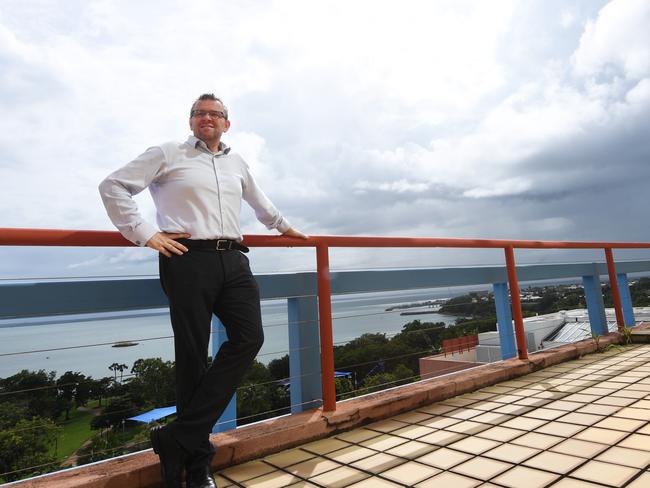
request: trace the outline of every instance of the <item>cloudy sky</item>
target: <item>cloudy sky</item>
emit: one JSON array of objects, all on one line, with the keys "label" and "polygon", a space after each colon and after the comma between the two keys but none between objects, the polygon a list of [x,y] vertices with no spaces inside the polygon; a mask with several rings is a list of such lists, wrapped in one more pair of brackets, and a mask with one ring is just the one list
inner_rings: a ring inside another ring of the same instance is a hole
[{"label": "cloudy sky", "polygon": [[[216,92],[230,107],[232,127],[225,141],[248,160],[263,189],[297,228],[309,234],[434,236],[566,240],[650,241],[648,190],[650,177],[650,3],[646,0],[428,1],[237,1],[93,1],[3,0],[0,4],[0,227],[112,229],[96,190],[100,180],[154,143],[187,138],[189,105],[200,92]],[[154,273],[156,268],[153,253],[146,249],[52,250],[3,250],[1,276],[71,276]],[[503,262],[499,252],[417,251],[395,252],[335,251],[332,265],[342,268],[412,266]],[[308,269],[314,264],[309,250],[256,250],[253,254],[256,271]],[[267,233],[247,208],[242,215],[244,233]],[[528,262],[562,261],[565,254],[521,253]],[[154,211],[148,193],[137,196],[143,213],[153,221]]]}]

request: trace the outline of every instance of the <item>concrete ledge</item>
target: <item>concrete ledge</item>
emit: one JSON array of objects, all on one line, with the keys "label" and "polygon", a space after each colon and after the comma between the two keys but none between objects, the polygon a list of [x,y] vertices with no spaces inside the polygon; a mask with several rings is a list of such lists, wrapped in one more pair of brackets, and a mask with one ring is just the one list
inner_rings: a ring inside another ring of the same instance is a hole
[{"label": "concrete ledge", "polygon": [[[528,360],[511,359],[437,377],[385,391],[337,403],[337,411],[323,413],[320,409],[274,419],[228,432],[212,435],[211,440],[218,449],[212,465],[215,470],[261,457],[411,410],[533,372],[595,352],[597,348],[596,341],[590,339],[530,355]],[[74,488],[78,487],[95,488],[146,488],[160,486],[160,476],[158,458],[150,449],[139,453],[67,470],[11,484],[21,488]],[[603,348],[610,344],[620,344],[624,338],[619,333],[612,333],[599,339],[599,347]]]}]

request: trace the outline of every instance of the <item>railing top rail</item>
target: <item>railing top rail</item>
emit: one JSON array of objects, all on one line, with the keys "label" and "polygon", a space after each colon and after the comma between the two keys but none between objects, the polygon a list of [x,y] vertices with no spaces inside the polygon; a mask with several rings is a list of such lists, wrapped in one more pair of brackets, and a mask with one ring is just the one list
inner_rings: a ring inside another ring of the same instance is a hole
[{"label": "railing top rail", "polygon": [[[650,248],[650,242],[545,241],[537,240],[517,240],[495,239],[412,237],[343,236],[320,235],[310,237],[306,240],[282,236],[264,235],[246,235],[243,242],[249,247],[312,247],[323,245],[330,247],[383,247],[416,248],[434,247],[445,248],[485,248],[556,249],[629,249]],[[0,246],[15,246],[114,247],[135,246],[118,232],[114,231],[7,228],[0,228]]]}]

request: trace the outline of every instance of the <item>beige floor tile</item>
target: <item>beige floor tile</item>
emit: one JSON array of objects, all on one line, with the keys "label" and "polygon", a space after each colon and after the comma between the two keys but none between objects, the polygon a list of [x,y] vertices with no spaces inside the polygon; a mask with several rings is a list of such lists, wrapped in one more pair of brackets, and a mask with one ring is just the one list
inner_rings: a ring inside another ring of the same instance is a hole
[{"label": "beige floor tile", "polygon": [[490,411],[483,414],[473,418],[471,421],[476,422],[487,424],[497,425],[509,420],[514,416],[506,414],[502,414]]},{"label": "beige floor tile", "polygon": [[480,484],[480,481],[471,479],[460,475],[449,472],[445,472],[437,475],[416,485],[416,488],[473,488]]},{"label": "beige floor tile", "polygon": [[628,390],[619,390],[611,395],[611,396],[637,400],[645,397],[646,393],[642,391]]},{"label": "beige floor tile", "polygon": [[347,466],[344,466],[310,478],[310,481],[326,486],[329,488],[342,488],[371,476],[369,474]]},{"label": "beige floor tile", "polygon": [[346,448],[326,454],[327,457],[333,460],[342,464],[348,464],[353,462],[376,454],[374,450],[359,446],[351,446]]},{"label": "beige floor tile", "polygon": [[532,406],[527,406],[521,405],[514,403],[511,404],[508,404],[493,410],[494,413],[498,413],[505,414],[513,416],[517,416],[522,415],[536,408]]},{"label": "beige floor tile", "polygon": [[465,407],[474,403],[476,403],[477,400],[467,398],[459,397],[455,397],[453,398],[449,398],[440,403],[442,403],[446,405],[450,405],[458,407]]},{"label": "beige floor tile", "polygon": [[347,432],[342,433],[336,435],[336,438],[348,442],[354,443],[358,443],[362,442],[371,438],[377,437],[381,435],[381,433],[362,428],[360,428]]},{"label": "beige floor tile", "polygon": [[585,458],[592,458],[607,448],[608,446],[598,443],[589,442],[575,439],[568,439],[554,446],[550,449],[551,451]]},{"label": "beige floor tile", "polygon": [[290,485],[286,488],[319,488],[318,486],[308,482],[304,481],[300,481],[300,482],[293,484]]},{"label": "beige floor tile", "polygon": [[650,435],[650,424],[647,425],[641,428],[636,431],[639,434],[643,434]]},{"label": "beige floor tile", "polygon": [[412,486],[440,472],[440,470],[433,467],[410,461],[382,473],[381,476],[407,485]]},{"label": "beige floor tile", "polygon": [[293,474],[306,479],[342,466],[340,464],[320,457],[316,457],[288,467],[284,469]]},{"label": "beige floor tile", "polygon": [[479,410],[486,411],[490,411],[496,408],[500,408],[503,404],[496,402],[489,400],[491,401],[484,401],[478,402],[472,405],[472,408]]},{"label": "beige floor tile", "polygon": [[640,400],[628,406],[631,408],[637,408],[650,409],[650,400]]},{"label": "beige floor tile", "polygon": [[384,434],[378,437],[367,440],[360,443],[362,446],[379,451],[384,451],[391,448],[404,443],[408,442],[408,440],[401,437]]},{"label": "beige floor tile", "polygon": [[279,467],[284,467],[301,462],[308,459],[315,457],[315,455],[306,451],[299,449],[291,449],[293,450],[284,451],[277,454],[271,455],[265,458],[265,461]]},{"label": "beige floor tile", "polygon": [[480,457],[476,457],[450,469],[451,471],[471,477],[486,480],[491,478],[511,468],[512,464]]},{"label": "beige floor tile", "polygon": [[556,483],[552,484],[552,488],[602,488],[603,485],[591,483],[589,482],[572,478],[564,478]]},{"label": "beige floor tile", "polygon": [[575,412],[581,413],[585,413],[599,415],[603,415],[605,416],[613,414],[622,407],[617,406],[603,405],[589,404]]},{"label": "beige floor tile", "polygon": [[418,425],[409,425],[409,426],[393,431],[390,435],[396,435],[410,439],[416,439],[425,435],[435,432],[437,430],[432,428]]},{"label": "beige floor tile", "polygon": [[582,403],[585,404],[589,404],[598,399],[599,396],[585,394],[581,392],[581,393],[572,394],[564,398],[565,401]]},{"label": "beige floor tile", "polygon": [[441,448],[433,452],[427,454],[416,459],[418,462],[430,465],[434,467],[446,470],[471,458],[472,455],[460,452],[445,448]]},{"label": "beige floor tile", "polygon": [[371,477],[373,478],[368,478],[361,481],[348,486],[347,488],[399,488],[403,486],[392,482],[387,480],[382,479],[378,477]]},{"label": "beige floor tile", "polygon": [[409,412],[395,416],[393,420],[399,421],[412,424],[416,424],[433,418],[431,414],[424,413],[415,411]]},{"label": "beige floor tile", "polygon": [[407,425],[404,423],[395,421],[390,419],[368,424],[365,428],[386,433],[405,427]]},{"label": "beige floor tile", "polygon": [[582,425],[571,424],[562,422],[552,421],[545,425],[536,429],[535,428],[535,432],[558,436],[570,437],[574,435],[586,427]]},{"label": "beige floor tile", "polygon": [[215,473],[214,476],[216,482],[219,487],[227,488],[233,486],[232,482],[218,474]]},{"label": "beige floor tile", "polygon": [[619,446],[608,449],[595,458],[596,460],[636,468],[645,468],[650,462],[650,452],[622,447],[617,447]]},{"label": "beige floor tile", "polygon": [[[602,383],[599,385],[582,390],[582,393],[585,394],[597,396],[602,397],[612,393],[616,391],[615,389],[601,387]],[[598,401],[594,400],[594,403]]]},{"label": "beige floor tile", "polygon": [[646,488],[650,486],[650,473],[646,472],[642,474],[628,485],[627,484],[627,488]]},{"label": "beige floor tile", "polygon": [[484,431],[476,435],[479,437],[486,438],[488,439],[505,442],[509,441],[526,433],[525,431],[498,426],[496,426]]},{"label": "beige floor tile", "polygon": [[636,430],[640,427],[645,424],[645,421],[633,419],[629,419],[616,417],[608,417],[593,426],[597,427],[628,432],[632,432]]},{"label": "beige floor tile", "polygon": [[263,476],[259,477],[243,482],[242,485],[248,488],[283,488],[293,483],[301,481],[300,479],[290,474],[278,470]]},{"label": "beige floor tile", "polygon": [[523,463],[529,467],[541,469],[554,472],[563,475],[586,461],[582,458],[548,451],[547,452],[543,452]]},{"label": "beige floor tile", "polygon": [[600,399],[593,403],[596,404],[618,406],[622,407],[627,406],[638,400],[636,399],[618,397],[614,397],[610,395]]},{"label": "beige floor tile", "polygon": [[587,426],[593,425],[605,417],[601,415],[596,415],[584,413],[571,412],[560,419],[561,423],[562,422]]},{"label": "beige floor tile", "polygon": [[625,407],[620,410],[615,414],[613,416],[618,418],[619,417],[632,419],[636,419],[646,421],[650,420],[650,409],[640,408]]},{"label": "beige floor tile", "polygon": [[522,405],[536,407],[540,407],[544,406],[553,401],[554,400],[532,397],[527,398],[523,398],[513,403],[518,405]]},{"label": "beige floor tile", "polygon": [[566,411],[552,409],[546,408],[538,408],[522,415],[525,417],[533,418],[545,420],[554,420],[558,418],[567,414]]},{"label": "beige floor tile", "polygon": [[524,435],[513,440],[510,442],[513,444],[540,449],[547,449],[561,442],[565,438],[532,432]]},{"label": "beige floor tile", "polygon": [[[458,433],[473,435],[482,431],[489,429],[491,425],[477,422],[473,421],[463,421],[445,428],[445,430]],[[482,416],[486,414],[480,415]]]},{"label": "beige floor tile", "polygon": [[483,413],[483,411],[475,409],[469,408],[460,408],[446,414],[448,416],[454,418],[463,420],[467,420],[471,418],[479,415]]},{"label": "beige floor tile", "polygon": [[503,423],[501,426],[511,428],[528,431],[534,430],[536,428],[546,424],[545,420],[527,418],[519,417]]},{"label": "beige floor tile", "polygon": [[579,468],[570,475],[573,477],[591,481],[598,482],[617,487],[621,486],[631,478],[637,474],[638,470],[632,468],[596,461],[589,461],[588,463]]},{"label": "beige floor tile", "polygon": [[422,437],[417,440],[419,441],[441,446],[445,446],[449,444],[457,441],[466,437],[465,435],[457,433],[449,432],[441,430],[428,435]]},{"label": "beige floor tile", "polygon": [[402,464],[404,460],[400,458],[383,453],[379,453],[369,457],[352,463],[350,465],[366,471],[377,474],[398,465]]},{"label": "beige floor tile", "polygon": [[563,400],[554,401],[546,405],[546,408],[565,411],[567,412],[574,411],[584,406],[584,403],[574,402],[567,401],[563,399]]},{"label": "beige floor tile", "polygon": [[409,459],[413,459],[437,449],[437,446],[426,443],[415,441],[410,441],[385,451],[388,454]]},{"label": "beige floor tile", "polygon": [[633,434],[626,438],[618,444],[619,446],[629,448],[642,450],[646,451],[650,451],[650,436],[639,434]]},{"label": "beige floor tile", "polygon": [[475,437],[469,437],[449,445],[449,448],[464,452],[471,454],[478,455],[499,445],[497,441]]},{"label": "beige floor tile", "polygon": [[437,417],[429,421],[426,421],[420,424],[421,425],[436,429],[442,429],[447,427],[461,422],[463,420],[453,418],[445,417]]},{"label": "beige floor tile", "polygon": [[275,468],[261,461],[252,461],[226,469],[221,472],[224,476],[236,482],[240,482],[261,476],[275,470]]},{"label": "beige floor tile", "polygon": [[350,446],[350,443],[334,438],[329,438],[306,444],[302,446],[301,445],[301,449],[318,454],[324,454]]},{"label": "beige floor tile", "polygon": [[519,400],[521,400],[522,397],[514,395],[499,395],[492,398],[492,401],[500,403],[503,405],[509,405]]},{"label": "beige floor tile", "polygon": [[434,415],[442,415],[447,413],[456,409],[457,407],[453,406],[438,404],[428,406],[424,407],[420,407],[417,409],[418,411]]},{"label": "beige floor tile", "polygon": [[502,461],[518,464],[540,452],[540,450],[528,447],[506,443],[484,453],[482,456],[496,459]]},{"label": "beige floor tile", "polygon": [[[535,395],[534,397],[544,399],[555,400],[559,400],[569,394],[565,392],[551,391],[546,390],[548,391],[543,391]],[[548,404],[553,403],[552,401]]]},{"label": "beige floor tile", "polygon": [[609,445],[613,445],[628,434],[626,432],[596,427],[590,427],[580,432],[574,436],[575,439],[593,442],[596,442]]},{"label": "beige floor tile", "polygon": [[529,488],[541,488],[546,486],[559,477],[558,475],[534,469],[521,466],[518,466],[497,477],[492,480],[496,483],[513,488],[520,488],[524,487]]}]

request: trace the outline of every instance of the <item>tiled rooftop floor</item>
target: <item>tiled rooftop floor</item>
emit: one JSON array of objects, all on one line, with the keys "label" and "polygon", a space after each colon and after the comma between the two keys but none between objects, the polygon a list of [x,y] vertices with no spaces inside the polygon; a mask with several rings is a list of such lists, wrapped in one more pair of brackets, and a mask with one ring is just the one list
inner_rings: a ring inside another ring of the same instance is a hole
[{"label": "tiled rooftop floor", "polygon": [[615,347],[603,353],[596,353],[464,395],[456,397],[297,448],[223,470],[217,475],[218,487],[239,486],[261,488],[296,487],[348,487],[352,488],[411,487],[459,488],[488,487],[538,488],[545,487],[650,487],[650,345]]}]

